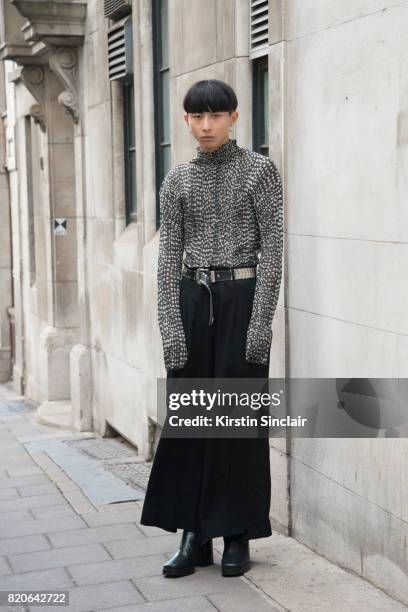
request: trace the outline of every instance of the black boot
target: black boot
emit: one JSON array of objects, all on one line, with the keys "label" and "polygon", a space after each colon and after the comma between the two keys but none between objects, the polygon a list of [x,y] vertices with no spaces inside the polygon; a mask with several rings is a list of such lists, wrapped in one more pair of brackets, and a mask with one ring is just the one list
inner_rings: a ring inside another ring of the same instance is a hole
[{"label": "black boot", "polygon": [[224,537],[224,550],[222,558],[222,576],[237,576],[242,574],[249,570],[251,566],[249,547],[249,541],[243,536],[236,535],[238,536],[232,536]]},{"label": "black boot", "polygon": [[177,577],[192,574],[195,570],[195,566],[203,567],[213,564],[213,551],[211,539],[200,546],[195,533],[191,531],[184,530],[179,549],[166,563],[163,567],[163,575],[170,577]]}]

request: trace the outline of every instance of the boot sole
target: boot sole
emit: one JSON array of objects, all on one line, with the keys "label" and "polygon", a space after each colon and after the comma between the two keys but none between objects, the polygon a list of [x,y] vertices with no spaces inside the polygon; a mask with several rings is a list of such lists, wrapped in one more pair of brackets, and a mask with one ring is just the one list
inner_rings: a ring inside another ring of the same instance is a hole
[{"label": "boot sole", "polygon": [[178,568],[163,568],[162,573],[166,576],[177,577],[189,575],[195,572],[195,567],[205,567],[214,564],[213,557],[212,557],[207,560],[203,560],[195,562],[193,566],[186,568],[182,569]]},{"label": "boot sole", "polygon": [[222,576],[228,577],[233,576],[237,576],[241,575],[246,572],[251,568],[251,562],[249,562],[243,565],[232,567],[223,567],[222,565]]},{"label": "boot sole", "polygon": [[189,575],[194,573],[196,568],[192,567],[188,568],[183,569],[177,568],[163,568],[162,572],[164,576],[171,577],[180,577]]}]

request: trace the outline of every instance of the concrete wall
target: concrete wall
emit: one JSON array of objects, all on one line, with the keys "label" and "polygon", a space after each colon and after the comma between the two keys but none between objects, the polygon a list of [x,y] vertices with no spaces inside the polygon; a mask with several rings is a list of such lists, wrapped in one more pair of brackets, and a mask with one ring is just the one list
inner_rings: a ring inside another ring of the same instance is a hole
[{"label": "concrete wall", "polygon": [[[162,373],[158,332],[155,328],[153,307],[155,300],[153,283],[157,242],[155,234],[155,220],[150,211],[155,209],[153,135],[152,91],[145,91],[148,83],[151,89],[148,64],[138,71],[140,52],[151,56],[149,32],[144,30],[144,24],[150,20],[144,16],[139,29],[138,10],[142,16],[149,10],[148,2],[134,3],[135,81],[137,127],[144,131],[137,130],[138,183],[137,187],[138,221],[126,226],[125,217],[123,138],[123,116],[121,84],[107,80],[107,32],[109,23],[98,0],[91,0],[88,5],[87,30],[83,58],[85,156],[86,172],[87,230],[86,254],[89,268],[90,337],[92,360],[93,410],[94,428],[103,432],[106,421],[137,446],[142,454],[148,453],[148,415],[153,413],[155,405],[155,377]],[[142,37],[148,49],[140,50]]]},{"label": "concrete wall", "polygon": [[[408,100],[407,44],[408,2],[361,1],[353,2],[288,0],[286,16],[286,63],[287,91],[285,110],[287,161],[287,298],[290,347],[288,369],[291,377],[406,377],[408,373],[408,339],[407,332],[408,210],[406,203],[408,180],[407,118]],[[408,603],[407,512],[407,440],[383,439],[293,440],[291,447],[291,496],[293,536],[340,564],[351,569]]]}]

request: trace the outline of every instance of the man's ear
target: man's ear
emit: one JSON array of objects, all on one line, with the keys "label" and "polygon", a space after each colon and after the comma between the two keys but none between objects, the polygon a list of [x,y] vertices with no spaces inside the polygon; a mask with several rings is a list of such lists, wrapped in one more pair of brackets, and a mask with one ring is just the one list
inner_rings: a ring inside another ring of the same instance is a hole
[{"label": "man's ear", "polygon": [[238,111],[232,111],[231,113],[230,111],[231,124],[230,128],[231,127],[235,124],[237,120],[239,115]]},{"label": "man's ear", "polygon": [[184,119],[187,126],[189,126],[189,117],[188,113],[185,113],[184,115]]}]

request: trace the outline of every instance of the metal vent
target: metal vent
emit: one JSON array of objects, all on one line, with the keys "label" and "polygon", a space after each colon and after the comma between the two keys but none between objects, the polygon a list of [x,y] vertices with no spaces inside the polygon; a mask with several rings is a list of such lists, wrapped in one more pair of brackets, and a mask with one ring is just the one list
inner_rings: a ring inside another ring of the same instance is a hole
[{"label": "metal vent", "polygon": [[251,57],[256,57],[267,54],[268,38],[268,0],[250,0],[250,51]]},{"label": "metal vent", "polygon": [[135,462],[133,463],[119,463],[108,465],[104,465],[104,469],[122,480],[129,485],[140,491],[146,492],[148,482],[150,475],[152,464],[151,462]]},{"label": "metal vent", "polygon": [[132,22],[129,16],[125,21],[115,25],[108,31],[108,70],[109,80],[117,80],[124,79],[133,74]]},{"label": "metal vent", "polygon": [[101,439],[95,438],[83,439],[63,440],[64,443],[69,446],[80,450],[93,458],[101,460],[108,460],[118,458],[133,458],[137,457],[137,453],[135,449],[120,439],[113,439],[105,438]]},{"label": "metal vent", "polygon": [[104,13],[106,18],[114,19],[118,19],[123,17],[127,15],[131,12],[132,8],[132,0],[104,0]]}]

